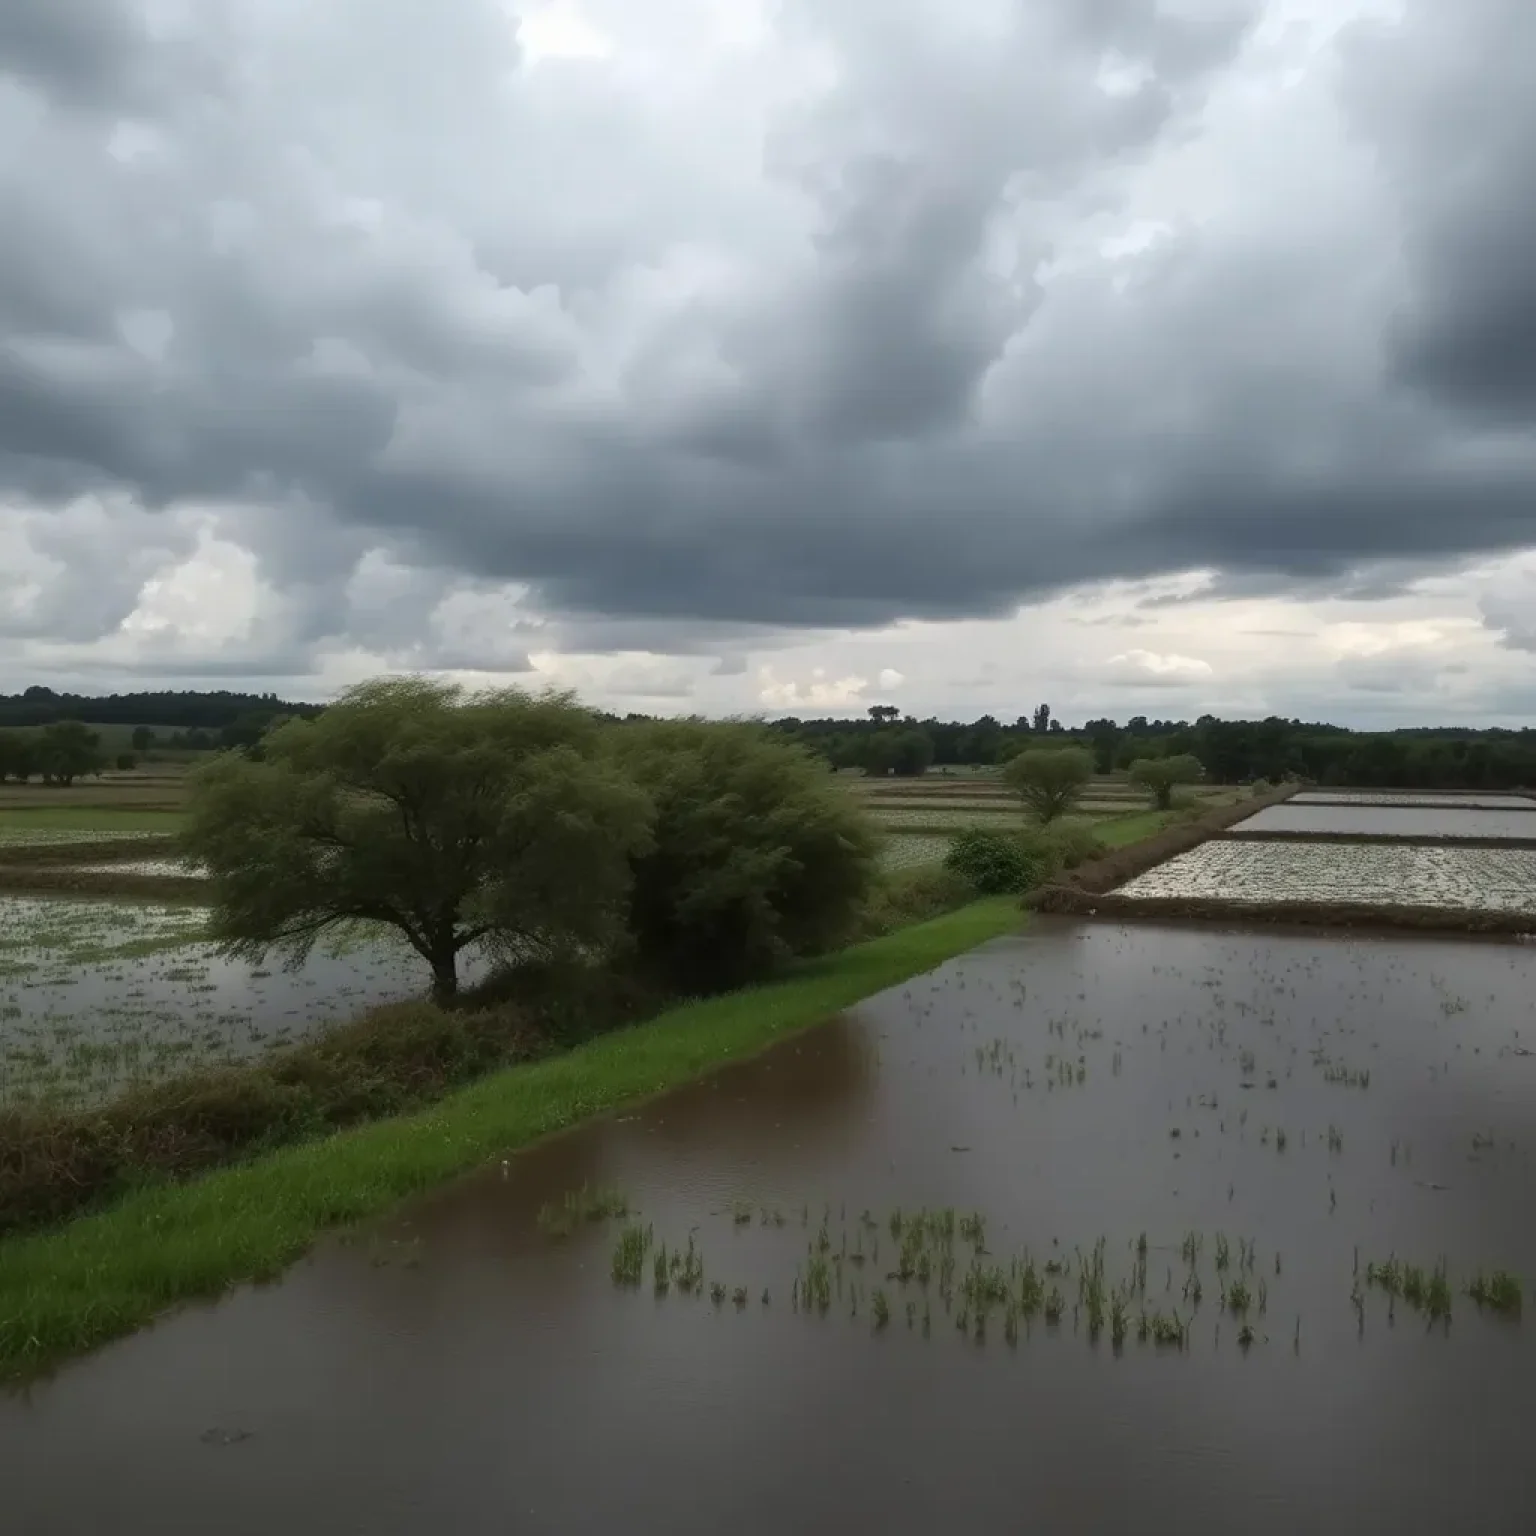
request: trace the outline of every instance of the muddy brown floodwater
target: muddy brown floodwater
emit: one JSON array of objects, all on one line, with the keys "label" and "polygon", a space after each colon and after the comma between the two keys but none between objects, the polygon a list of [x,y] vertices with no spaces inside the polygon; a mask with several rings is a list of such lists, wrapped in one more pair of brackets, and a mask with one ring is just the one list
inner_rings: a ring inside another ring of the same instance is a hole
[{"label": "muddy brown floodwater", "polygon": [[[1536,950],[1515,944],[1047,921],[944,967],[764,1056],[620,1118],[590,1125],[447,1188],[352,1242],[327,1242],[279,1283],[188,1311],[0,1402],[0,1507],[6,1532],[168,1536],[172,1533],[636,1532],[711,1533],[1001,1531],[1526,1532],[1536,1529],[1536,1359],[1531,1322],[1480,1311],[1463,1290],[1481,1265],[1536,1276],[1531,1146],[1536,1143]],[[616,1285],[609,1266],[622,1221],[591,1222],[564,1239],[539,1230],[538,1210],[584,1182],[622,1187],[659,1244],[694,1244],[706,1276],[701,1294],[655,1293],[649,1253],[638,1288]],[[900,1231],[943,1263],[911,1214],[921,1207],[983,1215],[951,1241],[955,1275],[900,1280]],[[1448,1328],[1365,1277],[1392,1256],[1427,1269],[1446,1261],[1453,1312]],[[1129,1284],[1126,1337],[1108,1320],[1093,1340],[1091,1281],[1099,1241],[1108,1288]],[[988,1310],[965,1299],[964,1274],[1001,1273],[1013,1300]],[[1019,1302],[1026,1272],[1063,1298],[1059,1322]],[[1188,1331],[1182,1346],[1140,1340],[1141,1314]],[[810,1273],[824,1240],[825,1313]]]}]

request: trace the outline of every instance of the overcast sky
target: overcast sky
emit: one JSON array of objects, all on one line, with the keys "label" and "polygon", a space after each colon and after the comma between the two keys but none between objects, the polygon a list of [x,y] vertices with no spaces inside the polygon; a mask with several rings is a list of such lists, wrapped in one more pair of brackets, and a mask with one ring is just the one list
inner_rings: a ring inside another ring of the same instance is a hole
[{"label": "overcast sky", "polygon": [[660,712],[859,713],[877,701],[947,718],[1014,717],[1045,698],[1060,717],[1279,713],[1361,724],[1536,721],[1536,3],[1528,0],[267,0],[5,0],[0,6],[0,688],[260,687],[315,699],[380,670],[443,669],[472,680],[568,684],[602,707]]}]

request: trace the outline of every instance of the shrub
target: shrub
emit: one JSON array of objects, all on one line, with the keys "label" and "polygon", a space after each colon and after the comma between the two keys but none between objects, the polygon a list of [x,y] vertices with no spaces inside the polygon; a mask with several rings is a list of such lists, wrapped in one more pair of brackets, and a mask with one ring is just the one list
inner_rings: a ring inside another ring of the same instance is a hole
[{"label": "shrub", "polygon": [[613,728],[608,745],[617,763],[647,793],[654,807],[650,849],[632,857],[633,885],[627,926],[635,961],[653,983],[680,994],[713,992],[764,979],[790,958],[825,952],[855,934],[877,873],[878,832],[869,813],[840,788],[807,750],[749,723],[685,721],[631,723]]},{"label": "shrub", "polygon": [[1102,846],[1088,827],[1071,823],[1060,823],[1046,827],[1010,833],[970,828],[954,837],[944,867],[966,879],[981,894],[1009,894],[1025,892],[1063,869],[1070,869],[1102,853]]},{"label": "shrub", "polygon": [[1040,858],[1050,866],[1046,874],[1072,869],[1102,855],[1105,847],[1090,827],[1081,823],[1067,822],[1056,824],[1028,835],[1028,840],[1041,850]]},{"label": "shrub", "polygon": [[970,902],[977,893],[973,884],[962,874],[938,864],[881,873],[871,889],[859,925],[859,938],[872,938],[942,915]]},{"label": "shrub", "polygon": [[953,836],[943,868],[967,881],[976,891],[987,895],[1017,893],[1028,889],[1037,879],[1038,860],[1027,846],[1021,833],[972,828]]}]

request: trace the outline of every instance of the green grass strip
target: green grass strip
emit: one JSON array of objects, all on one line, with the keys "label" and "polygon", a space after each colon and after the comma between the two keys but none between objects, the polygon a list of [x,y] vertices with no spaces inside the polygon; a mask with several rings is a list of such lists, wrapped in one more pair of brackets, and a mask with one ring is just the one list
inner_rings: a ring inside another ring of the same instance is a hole
[{"label": "green grass strip", "polygon": [[184,1185],[150,1187],[103,1211],[53,1230],[0,1243],[0,1375],[18,1376],[128,1333],[177,1303],[216,1294],[233,1284],[276,1276],[326,1230],[379,1214],[404,1198],[590,1116],[679,1085],[732,1058],[746,1056],[1018,926],[1023,920],[1015,897],[985,900],[805,965],[783,982],[678,1007],[646,1023],[607,1035],[566,1054],[498,1072],[413,1115],[373,1123],[219,1171]]},{"label": "green grass strip", "polygon": [[0,806],[0,841],[4,841],[7,834],[23,834],[30,831],[122,832],[127,831],[173,834],[180,830],[184,818],[181,812],[106,805],[62,806],[56,805],[22,806]]},{"label": "green grass strip", "polygon": [[1096,838],[1107,847],[1116,848],[1123,847],[1153,836],[1175,821],[1179,813],[1154,809],[1135,812],[1095,823],[1092,829]]}]

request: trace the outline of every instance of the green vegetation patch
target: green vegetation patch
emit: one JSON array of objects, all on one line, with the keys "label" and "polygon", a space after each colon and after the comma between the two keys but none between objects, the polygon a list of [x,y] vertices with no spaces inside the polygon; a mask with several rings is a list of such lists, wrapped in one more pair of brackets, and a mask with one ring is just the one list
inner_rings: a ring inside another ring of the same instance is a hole
[{"label": "green vegetation patch", "polygon": [[139,833],[153,835],[174,835],[182,825],[181,813],[124,807],[39,805],[35,807],[0,806],[0,843],[24,843],[34,837],[37,841],[67,840],[69,834],[110,834]]}]

